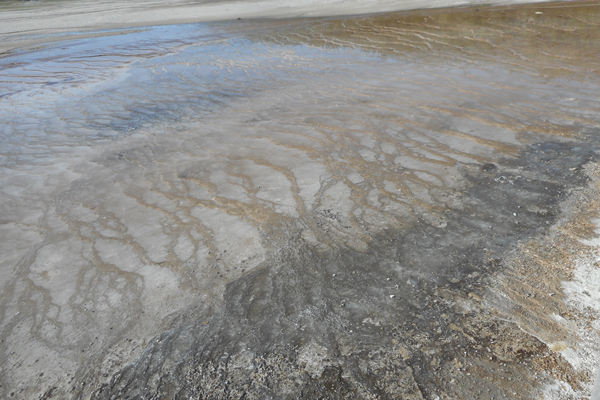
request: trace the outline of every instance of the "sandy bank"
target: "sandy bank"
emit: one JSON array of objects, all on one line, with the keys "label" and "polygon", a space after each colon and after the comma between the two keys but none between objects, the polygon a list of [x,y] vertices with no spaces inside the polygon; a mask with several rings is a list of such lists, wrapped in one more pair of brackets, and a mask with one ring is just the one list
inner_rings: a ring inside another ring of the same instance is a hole
[{"label": "sandy bank", "polygon": [[[181,0],[146,1],[138,0],[125,2],[111,0],[103,1],[82,0],[78,1],[42,3],[17,2],[5,4],[0,10],[0,54],[19,48],[26,48],[49,42],[74,38],[63,34],[76,32],[90,37],[90,31],[172,24],[256,18],[282,18],[335,16],[434,8],[487,5],[509,5],[540,2],[523,0],[379,0],[367,2],[359,0],[313,0],[297,1],[281,0],[214,2],[189,2]],[[92,36],[108,35],[104,32]]]}]

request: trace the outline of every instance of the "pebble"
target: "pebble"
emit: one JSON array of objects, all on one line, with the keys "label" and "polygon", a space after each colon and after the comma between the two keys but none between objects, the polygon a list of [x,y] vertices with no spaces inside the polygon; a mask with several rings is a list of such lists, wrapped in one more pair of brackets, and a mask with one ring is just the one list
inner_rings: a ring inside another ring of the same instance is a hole
[{"label": "pebble", "polygon": [[471,292],[468,294],[468,298],[472,299],[479,302],[481,301],[481,299],[478,295],[473,292]]}]

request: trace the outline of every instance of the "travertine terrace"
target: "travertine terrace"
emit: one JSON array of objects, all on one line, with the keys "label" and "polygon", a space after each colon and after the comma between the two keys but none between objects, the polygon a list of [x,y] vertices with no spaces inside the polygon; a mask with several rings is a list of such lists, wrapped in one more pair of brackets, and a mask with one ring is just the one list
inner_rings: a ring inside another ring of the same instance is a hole
[{"label": "travertine terrace", "polygon": [[597,277],[597,210],[600,91],[600,4],[580,3],[405,12],[353,17],[219,22],[123,29],[45,43],[41,48],[13,49],[0,60],[0,374],[1,398],[232,398],[583,399],[590,394],[598,358],[598,291],[587,284]]}]

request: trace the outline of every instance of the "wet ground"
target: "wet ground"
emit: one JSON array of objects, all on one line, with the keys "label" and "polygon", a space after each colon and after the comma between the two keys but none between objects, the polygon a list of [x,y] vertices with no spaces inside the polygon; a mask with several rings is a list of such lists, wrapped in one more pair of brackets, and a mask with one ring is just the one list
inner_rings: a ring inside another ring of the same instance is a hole
[{"label": "wet ground", "polygon": [[2,289],[0,301],[1,398],[338,398],[477,399],[587,398],[598,361],[598,291],[585,285],[597,275],[594,223],[598,179],[600,3],[587,2],[494,9],[468,9],[388,14],[346,19],[250,21],[158,27],[114,36],[62,42],[0,59],[0,242]]}]

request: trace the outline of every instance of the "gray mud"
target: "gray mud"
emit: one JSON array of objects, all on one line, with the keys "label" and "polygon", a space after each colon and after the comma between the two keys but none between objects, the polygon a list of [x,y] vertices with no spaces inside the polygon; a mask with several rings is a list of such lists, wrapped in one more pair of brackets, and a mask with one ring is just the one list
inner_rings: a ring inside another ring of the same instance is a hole
[{"label": "gray mud", "polygon": [[388,230],[374,237],[364,252],[343,248],[323,252],[301,240],[302,227],[296,223],[284,224],[265,234],[281,239],[281,247],[259,268],[227,285],[223,307],[208,310],[192,309],[185,312],[145,350],[142,356],[132,365],[119,372],[94,397],[101,399],[130,398],[331,398],[480,398],[531,398],[540,370],[531,360],[549,351],[546,345],[509,322],[496,318],[478,304],[485,286],[503,267],[503,259],[523,240],[544,235],[560,213],[560,204],[571,190],[587,184],[582,165],[598,160],[597,147],[575,143],[547,143],[531,145],[517,157],[462,172],[470,188],[446,210],[447,224],[443,229],[422,222],[405,231]]}]

